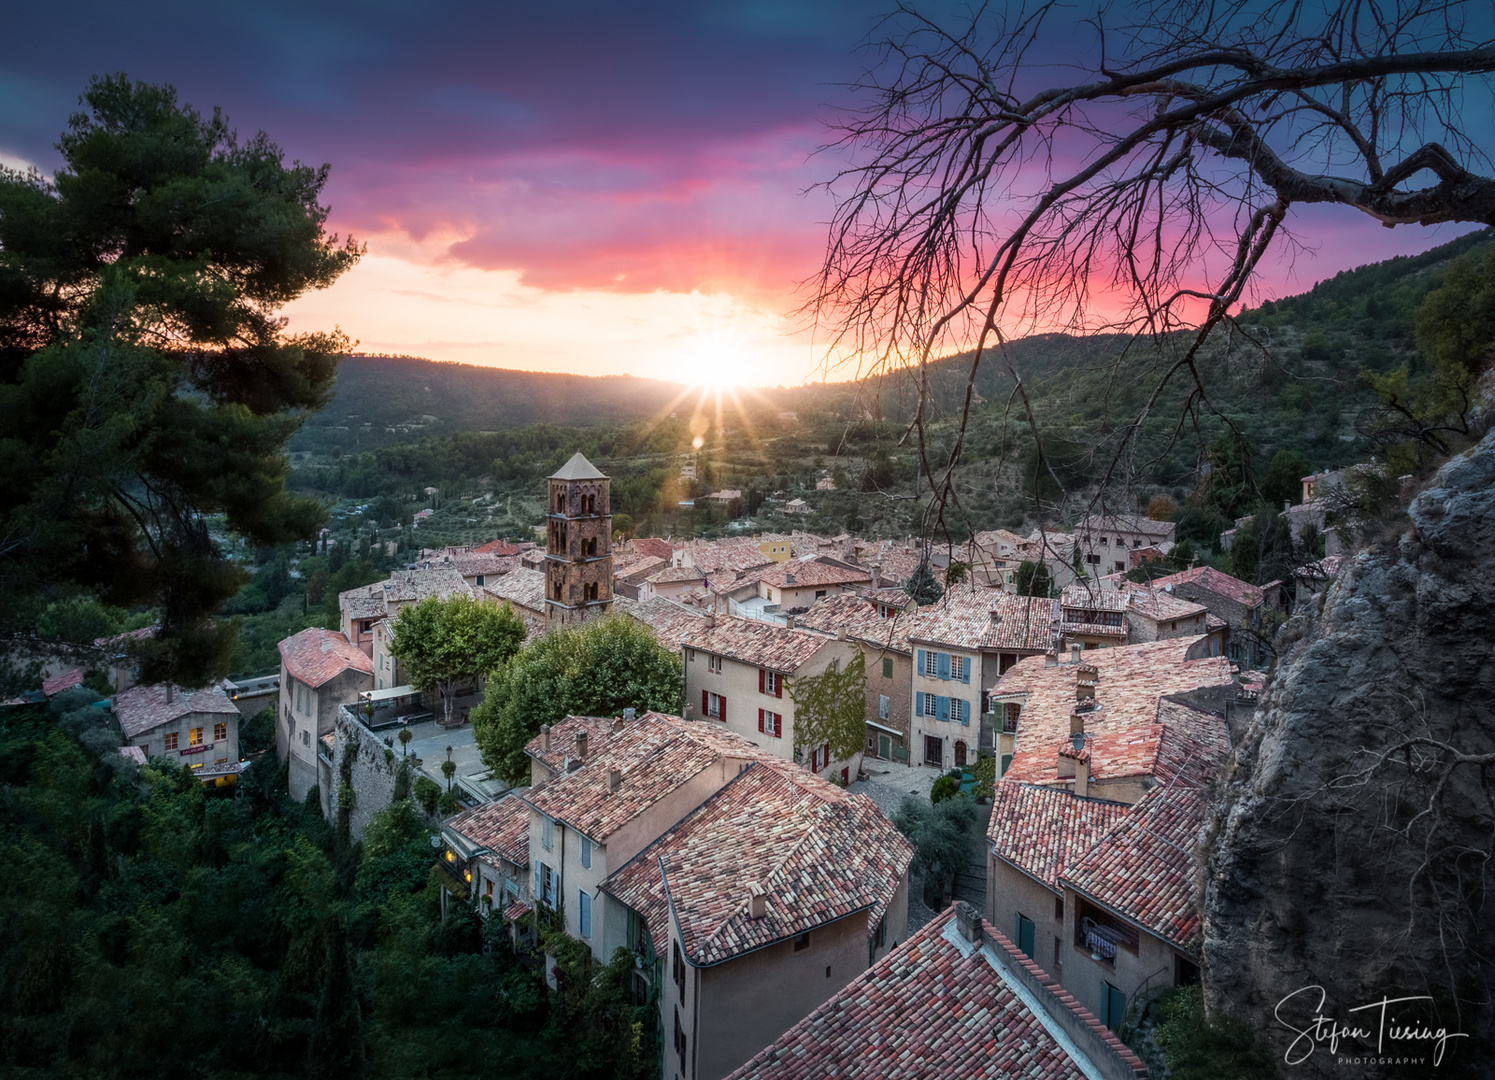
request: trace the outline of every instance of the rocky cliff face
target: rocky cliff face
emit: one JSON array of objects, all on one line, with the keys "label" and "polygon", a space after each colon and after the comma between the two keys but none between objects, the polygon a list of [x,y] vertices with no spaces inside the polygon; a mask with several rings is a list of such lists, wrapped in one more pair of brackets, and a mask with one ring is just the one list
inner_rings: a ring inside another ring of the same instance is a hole
[{"label": "rocky cliff face", "polygon": [[[1282,662],[1237,750],[1223,788],[1204,889],[1206,995],[1209,1002],[1248,1020],[1272,1044],[1283,1077],[1495,1075],[1494,913],[1488,890],[1495,879],[1495,548],[1495,437],[1493,433],[1467,454],[1449,463],[1412,503],[1405,533],[1353,558]],[[1368,1032],[1330,1047],[1330,1023]],[[1446,1041],[1406,1030],[1410,1024],[1447,1029]],[[1430,1001],[1375,1003],[1422,995]]]}]

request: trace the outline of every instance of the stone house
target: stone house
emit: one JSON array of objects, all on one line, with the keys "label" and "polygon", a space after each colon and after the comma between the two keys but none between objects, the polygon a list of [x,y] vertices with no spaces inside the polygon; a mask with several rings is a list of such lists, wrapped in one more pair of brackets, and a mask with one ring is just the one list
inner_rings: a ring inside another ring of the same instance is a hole
[{"label": "stone house", "polygon": [[1128,603],[1125,593],[1107,583],[1087,582],[1070,585],[1062,591],[1060,599],[1060,629],[1063,648],[1067,649],[1077,645],[1085,649],[1114,647],[1129,642],[1126,615]]},{"label": "stone house", "polygon": [[374,661],[339,632],[311,627],[278,643],[281,661],[276,727],[277,759],[288,764],[288,781],[291,797],[300,802],[320,780],[318,758],[323,748],[320,740],[334,730],[338,708],[356,701],[360,692],[374,688]]},{"label": "stone house", "polygon": [[1125,620],[1128,642],[1140,643],[1205,634],[1210,637],[1210,655],[1219,655],[1225,651],[1227,628],[1224,621],[1208,612],[1204,605],[1175,596],[1171,587],[1153,588],[1127,583],[1122,591],[1126,599]]},{"label": "stone house", "polygon": [[1203,793],[1230,747],[1224,715],[1181,699],[1233,684],[1230,664],[1222,655],[1207,655],[1209,638],[1203,635],[1083,653],[1081,663],[1057,664],[1050,658],[1023,661],[1006,674],[993,695],[1019,708],[1015,757],[996,789],[988,832],[987,918],[995,925],[1011,929],[1013,942],[1114,1028],[1141,987],[1166,987],[1198,979],[1197,913],[1193,912],[1193,839],[1202,823]]},{"label": "stone house", "polygon": [[519,794],[511,792],[495,802],[481,804],[445,820],[441,827],[442,847],[438,864],[443,870],[445,892],[463,901],[473,898],[485,919],[495,913],[517,924],[529,910],[529,838],[530,810]]},{"label": "stone house", "polygon": [[844,760],[831,760],[827,746],[803,746],[796,735],[795,708],[789,689],[794,680],[821,674],[835,664],[845,664],[855,656],[856,644],[808,631],[735,616],[708,614],[699,630],[683,642],[686,714],[717,723],[785,760],[798,761],[815,773],[839,774],[848,783],[860,770],[861,751]]},{"label": "stone house", "polygon": [[241,766],[239,747],[239,710],[220,685],[190,691],[169,685],[136,685],[112,697],[112,710],[126,746],[138,747],[148,758],[163,758],[175,764],[188,764],[204,783],[215,786],[236,782]]},{"label": "stone house", "polygon": [[495,582],[485,585],[479,595],[484,601],[501,605],[508,603],[524,624],[528,637],[535,637],[545,634],[547,627],[545,597],[546,579],[544,571],[520,566]]},{"label": "stone house", "polygon": [[1176,527],[1174,522],[1156,521],[1137,515],[1100,514],[1087,516],[1076,525],[1074,538],[1088,572],[1095,577],[1124,572],[1131,568],[1130,551],[1174,542]]},{"label": "stone house", "polygon": [[340,629],[345,638],[371,658],[373,650],[373,628],[379,621],[394,618],[403,607],[429,596],[445,598],[458,593],[471,597],[475,594],[457,569],[448,566],[394,572],[387,580],[339,593]]},{"label": "stone house", "polygon": [[[516,795],[527,808],[527,830],[532,896],[538,919],[560,919],[571,936],[588,944],[599,964],[608,962],[618,945],[638,945],[637,929],[625,908],[609,902],[598,890],[606,878],[705,801],[764,751],[715,725],[650,712],[634,720],[570,717],[553,727],[546,726],[526,747],[531,763],[531,788]],[[651,982],[655,975],[641,967],[641,980]]]},{"label": "stone house", "polygon": [[669,1080],[719,1080],[896,947],[907,924],[907,875],[913,848],[866,796],[852,793],[783,762],[764,760],[752,764],[608,878],[602,891],[631,914],[662,963],[658,1011],[664,1037],[663,1076]]},{"label": "stone house", "polygon": [[1227,656],[1243,668],[1264,669],[1270,665],[1273,655],[1270,642],[1280,620],[1285,616],[1290,600],[1280,581],[1256,586],[1208,566],[1199,566],[1150,581],[1151,589],[1166,591],[1175,598],[1200,604],[1225,624]]},{"label": "stone house", "polygon": [[908,627],[913,663],[910,687],[912,752],[916,763],[944,769],[973,764],[982,749],[1002,755],[1004,768],[1011,748],[1006,711],[997,716],[991,709],[990,692],[1006,671],[1023,658],[1053,652],[1057,643],[1054,600],[1016,596],[988,587],[955,587],[947,590],[938,603],[919,610]]},{"label": "stone house", "polygon": [[776,563],[757,576],[758,595],[786,612],[798,613],[808,610],[816,601],[836,593],[853,591],[860,586],[871,586],[872,574],[869,569],[854,567],[835,561],[812,557]]},{"label": "stone house", "polygon": [[1099,1018],[1018,950],[1006,935],[964,902],[957,901],[731,1074],[730,1080],[819,1080],[827,1076],[917,1080],[958,1075],[986,1080],[1019,1077],[1029,1080],[1136,1080],[1147,1075],[1142,1061]]}]

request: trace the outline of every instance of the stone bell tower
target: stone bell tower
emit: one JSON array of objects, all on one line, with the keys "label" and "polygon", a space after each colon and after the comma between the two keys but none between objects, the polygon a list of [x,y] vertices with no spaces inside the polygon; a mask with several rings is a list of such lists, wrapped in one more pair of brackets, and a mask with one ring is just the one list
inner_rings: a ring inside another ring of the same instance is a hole
[{"label": "stone bell tower", "polygon": [[545,565],[547,625],[550,630],[577,624],[610,610],[613,599],[613,568],[611,548],[610,480],[578,452],[555,474],[547,479],[547,552]]}]

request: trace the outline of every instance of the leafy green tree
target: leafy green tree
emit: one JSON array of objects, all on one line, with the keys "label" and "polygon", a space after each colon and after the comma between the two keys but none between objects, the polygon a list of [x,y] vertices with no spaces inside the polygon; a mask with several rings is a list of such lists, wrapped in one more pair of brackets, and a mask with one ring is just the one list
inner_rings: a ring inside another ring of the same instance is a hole
[{"label": "leafy green tree", "polygon": [[316,500],[287,495],[285,444],[306,413],[329,400],[337,363],[350,344],[341,333],[289,336],[275,311],[307,290],[326,287],[357,261],[362,249],[324,232],[327,208],[318,202],[329,169],[290,164],[263,133],[241,142],[218,111],[208,118],[178,101],[173,88],[133,82],[121,75],[92,79],[58,144],[65,165],[52,178],[0,169],[0,530],[0,632],[27,629],[48,600],[75,587],[95,592],[109,605],[159,607],[161,628],[142,656],[142,678],[200,685],[227,672],[233,624],[206,620],[245,580],[208,534],[205,516],[222,512],[231,530],[261,545],[311,537],[323,514]]},{"label": "leafy green tree", "polygon": [[945,891],[959,869],[972,859],[969,832],[977,817],[975,804],[967,797],[957,794],[936,804],[906,797],[892,822],[912,843],[915,850],[912,867],[923,877],[926,900],[934,907],[942,903]]},{"label": "leafy green tree", "polygon": [[523,746],[538,734],[541,724],[553,724],[569,715],[618,715],[625,707],[679,714],[683,705],[681,658],[679,652],[662,646],[650,628],[620,615],[612,615],[534,639],[489,678],[485,699],[471,714],[474,734],[488,766],[513,783],[525,780],[530,769]]},{"label": "leafy green tree", "polygon": [[1269,506],[1280,508],[1284,502],[1299,502],[1301,497],[1301,478],[1312,473],[1312,465],[1307,459],[1288,449],[1281,449],[1273,456],[1261,485],[1262,496]]},{"label": "leafy green tree", "polygon": [[1014,585],[1019,595],[1039,597],[1049,597],[1052,586],[1051,578],[1046,564],[1035,560],[1022,560],[1014,574]]},{"label": "leafy green tree", "polygon": [[509,605],[495,606],[458,594],[446,599],[430,596],[401,610],[395,621],[391,650],[406,666],[412,685],[423,692],[438,688],[444,700],[446,723],[450,723],[456,681],[477,676],[495,669],[515,654],[526,633],[522,622]]},{"label": "leafy green tree", "polygon": [[921,562],[905,584],[904,589],[920,606],[932,604],[939,600],[944,590],[934,573],[929,562],[926,560]]},{"label": "leafy green tree", "polygon": [[801,748],[811,748],[829,744],[832,759],[841,760],[850,758],[863,748],[866,737],[866,673],[864,653],[859,647],[843,668],[835,661],[819,675],[797,677],[787,683],[788,693],[795,706],[795,740]]}]

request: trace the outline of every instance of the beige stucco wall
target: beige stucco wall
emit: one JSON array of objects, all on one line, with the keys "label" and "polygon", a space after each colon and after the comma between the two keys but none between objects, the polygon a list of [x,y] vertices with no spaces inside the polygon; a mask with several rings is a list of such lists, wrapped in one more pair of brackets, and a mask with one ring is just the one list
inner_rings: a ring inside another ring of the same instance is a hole
[{"label": "beige stucco wall", "polygon": [[[710,968],[686,968],[688,1010],[681,1009],[682,1025],[689,1016],[689,1059],[695,1059],[691,1080],[717,1080],[743,1063],[867,968],[867,913],[858,912],[812,931],[808,947],[796,953],[790,940],[761,949]],[[661,1006],[665,1024],[665,1076],[679,1075],[678,1061],[671,1049],[670,1038],[673,1029],[674,983],[669,977],[669,954],[667,950]]]},{"label": "beige stucco wall", "polygon": [[[318,739],[334,730],[339,706],[356,701],[358,692],[372,688],[373,682],[371,675],[350,668],[318,688],[308,687],[290,674],[282,662],[276,726],[277,755],[288,764],[288,785],[292,799],[303,800],[310,789],[319,783],[318,763]],[[298,687],[305,695],[298,703]]]},{"label": "beige stucco wall", "polygon": [[[1016,944],[1016,916],[1022,914],[1034,922],[1034,961],[1042,968],[1062,981],[1061,974],[1068,955],[1065,921],[1055,918],[1054,906],[1060,894],[991,853],[988,844],[987,861],[987,920]],[[1060,941],[1060,965],[1055,965],[1055,937]]]},{"label": "beige stucco wall", "polygon": [[1179,952],[1151,933],[1142,930],[1136,954],[1119,947],[1114,968],[1091,958],[1088,950],[1073,944],[1077,904],[1074,890],[1065,889],[1065,928],[1062,935],[1064,962],[1063,976],[1055,974],[1066,990],[1101,1019],[1105,1018],[1105,1000],[1104,985],[1107,981],[1127,995],[1127,1006],[1129,1010],[1139,990],[1175,986],[1175,957],[1190,959],[1186,954]]}]

